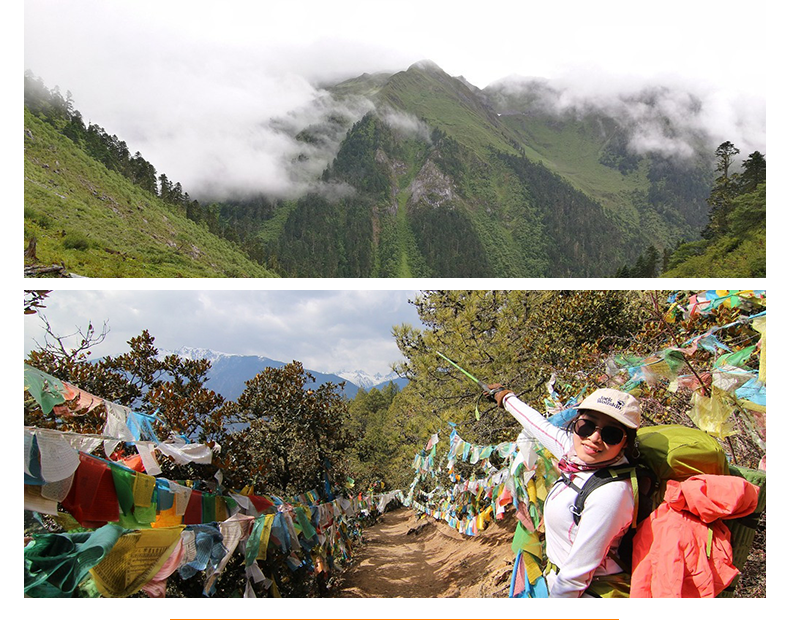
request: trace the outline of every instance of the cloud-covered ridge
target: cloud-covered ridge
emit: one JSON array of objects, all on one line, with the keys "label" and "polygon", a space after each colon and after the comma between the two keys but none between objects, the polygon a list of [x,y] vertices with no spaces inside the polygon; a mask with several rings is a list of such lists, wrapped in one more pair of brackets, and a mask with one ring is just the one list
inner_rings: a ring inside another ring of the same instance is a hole
[{"label": "cloud-covered ridge", "polygon": [[652,152],[675,157],[690,157],[699,147],[700,142],[714,147],[727,139],[748,152],[765,150],[766,115],[764,101],[741,98],[720,89],[665,84],[647,87],[644,82],[636,83],[626,78],[603,78],[599,76],[593,81],[579,77],[569,77],[555,81],[511,76],[491,85],[485,90],[500,113],[522,112],[547,114],[562,117],[596,114],[613,118],[628,132],[628,150],[638,154]]}]

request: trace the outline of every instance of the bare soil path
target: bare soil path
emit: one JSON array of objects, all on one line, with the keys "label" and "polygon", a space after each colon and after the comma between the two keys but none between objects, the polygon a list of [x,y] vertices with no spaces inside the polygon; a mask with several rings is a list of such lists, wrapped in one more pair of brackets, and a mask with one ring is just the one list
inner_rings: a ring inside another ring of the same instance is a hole
[{"label": "bare soil path", "polygon": [[335,586],[335,597],[383,598],[507,597],[514,557],[510,547],[515,526],[515,518],[492,524],[477,536],[473,537],[460,534],[445,523],[426,516],[418,518],[414,511],[406,507],[384,513],[376,524],[363,530],[365,544],[358,549],[351,567],[344,572]]}]

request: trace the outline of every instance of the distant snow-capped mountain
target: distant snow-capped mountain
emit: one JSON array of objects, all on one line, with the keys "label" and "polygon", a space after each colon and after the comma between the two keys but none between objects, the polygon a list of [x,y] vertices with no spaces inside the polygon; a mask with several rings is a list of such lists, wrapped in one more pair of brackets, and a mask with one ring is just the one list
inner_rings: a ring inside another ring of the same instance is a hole
[{"label": "distant snow-capped mountain", "polygon": [[221,359],[231,357],[237,357],[241,355],[215,351],[210,349],[190,347],[182,347],[175,351],[160,351],[159,358],[172,354],[174,354],[184,359],[196,360],[205,359],[213,363]]},{"label": "distant snow-capped mountain", "polygon": [[[261,356],[225,353],[203,348],[183,347],[173,351],[160,350],[160,358],[173,353],[184,359],[207,359],[212,365],[209,371],[206,386],[228,400],[236,400],[245,388],[245,383],[267,367],[279,368],[285,366],[284,362]],[[402,388],[407,382],[393,373],[384,376],[378,373],[372,375],[361,370],[351,372],[333,373],[325,373],[309,369],[304,369],[311,375],[315,377],[315,381],[307,384],[307,387],[315,387],[328,382],[339,384],[346,382],[341,392],[348,398],[354,398],[360,388],[367,391],[374,387],[383,388],[390,380]]]},{"label": "distant snow-capped mountain", "polygon": [[344,370],[333,373],[367,391],[373,388],[392,381],[397,383],[399,376],[393,372],[383,375],[380,373],[370,374],[363,370],[359,370],[349,371]]}]

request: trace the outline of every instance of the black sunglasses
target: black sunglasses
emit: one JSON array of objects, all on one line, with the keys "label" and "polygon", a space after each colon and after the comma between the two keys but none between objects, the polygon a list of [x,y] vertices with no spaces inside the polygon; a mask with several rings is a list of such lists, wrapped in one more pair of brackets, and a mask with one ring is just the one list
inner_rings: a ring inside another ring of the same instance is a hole
[{"label": "black sunglasses", "polygon": [[617,445],[624,439],[625,431],[621,427],[614,425],[597,426],[594,422],[584,419],[579,419],[574,428],[575,433],[582,438],[587,438],[593,434],[598,429],[602,441],[608,445]]}]

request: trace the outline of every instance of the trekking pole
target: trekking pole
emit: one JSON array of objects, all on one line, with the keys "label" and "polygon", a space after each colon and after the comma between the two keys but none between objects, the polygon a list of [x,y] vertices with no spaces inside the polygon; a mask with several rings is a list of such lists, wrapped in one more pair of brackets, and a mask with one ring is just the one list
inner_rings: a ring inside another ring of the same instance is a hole
[{"label": "trekking pole", "polygon": [[[435,351],[437,355],[449,363],[478,385],[487,397],[492,397],[497,391],[489,389],[488,385],[483,382],[467,371],[455,362],[440,352],[439,351]],[[478,404],[480,398],[479,396],[475,406],[475,411],[476,419],[479,420],[480,416]]]},{"label": "trekking pole", "polygon": [[485,393],[490,394],[495,393],[489,389],[487,384],[486,384],[480,380],[464,369],[455,362],[440,352],[435,350],[436,354],[448,362],[457,369],[477,384]]}]

